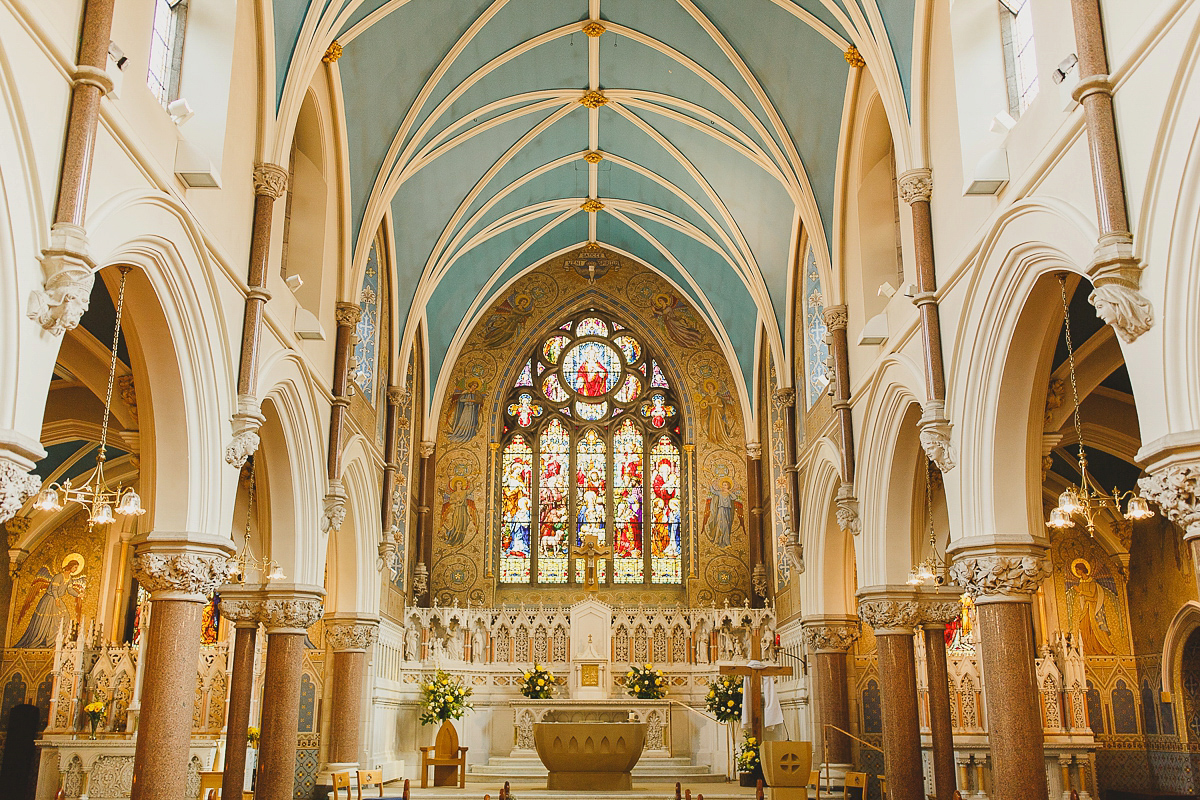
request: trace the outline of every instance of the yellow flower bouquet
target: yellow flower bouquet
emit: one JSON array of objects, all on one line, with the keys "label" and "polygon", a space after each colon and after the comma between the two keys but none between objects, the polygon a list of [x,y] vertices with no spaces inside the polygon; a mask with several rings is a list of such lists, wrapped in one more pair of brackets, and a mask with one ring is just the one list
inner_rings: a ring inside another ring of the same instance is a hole
[{"label": "yellow flower bouquet", "polygon": [[626,688],[629,695],[639,699],[662,699],[667,693],[666,680],[661,669],[656,670],[651,663],[647,663],[643,666],[631,665],[626,677]]},{"label": "yellow flower bouquet", "polygon": [[97,729],[104,716],[107,707],[105,702],[98,698],[84,706],[84,711],[89,718],[90,730],[89,739],[95,739]]},{"label": "yellow flower bouquet", "polygon": [[556,678],[547,668],[535,663],[533,669],[523,673],[519,686],[521,692],[524,697],[531,699],[550,699],[553,693],[553,689],[556,683]]},{"label": "yellow flower bouquet", "polygon": [[260,741],[261,733],[259,728],[255,726],[249,726],[247,729],[247,742],[252,748],[257,749]]},{"label": "yellow flower bouquet", "polygon": [[706,708],[711,713],[721,722],[734,722],[740,720],[742,713],[743,679],[739,676],[721,676],[709,685],[706,697]]},{"label": "yellow flower bouquet", "polygon": [[465,686],[459,678],[450,675],[439,669],[431,680],[421,685],[422,692],[420,721],[422,725],[453,719],[460,719],[473,707],[469,699],[472,693],[471,687]]}]

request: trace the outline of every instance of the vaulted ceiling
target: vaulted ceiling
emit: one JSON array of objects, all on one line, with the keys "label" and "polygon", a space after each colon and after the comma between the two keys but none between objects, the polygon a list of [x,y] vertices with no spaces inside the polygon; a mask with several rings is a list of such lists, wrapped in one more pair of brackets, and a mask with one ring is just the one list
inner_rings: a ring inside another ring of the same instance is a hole
[{"label": "vaulted ceiling", "polygon": [[892,85],[890,115],[907,116],[916,0],[277,0],[273,3],[277,101],[283,118],[311,79],[315,60],[334,39],[344,47],[335,71],[343,97],[355,265],[362,263],[377,225],[390,220],[394,237],[398,307],[402,327],[424,319],[432,382],[476,318],[511,279],[546,259],[592,241],[645,262],[677,285],[705,315],[752,392],[756,346],[762,330],[778,355],[786,353],[789,294],[801,229],[810,237],[822,265],[831,262],[843,118],[851,72],[844,53],[853,42],[864,54],[879,86]]}]

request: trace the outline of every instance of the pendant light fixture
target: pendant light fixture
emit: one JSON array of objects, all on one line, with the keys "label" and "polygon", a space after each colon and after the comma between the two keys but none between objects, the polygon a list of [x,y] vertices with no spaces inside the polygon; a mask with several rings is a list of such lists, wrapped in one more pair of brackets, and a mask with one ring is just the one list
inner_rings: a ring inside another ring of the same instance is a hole
[{"label": "pendant light fixture", "polygon": [[926,483],[925,492],[926,522],[929,543],[930,555],[911,569],[906,584],[913,586],[918,586],[930,583],[941,585],[945,583],[946,563],[938,554],[933,514],[933,494],[932,489],[935,467],[932,461],[926,457]]},{"label": "pendant light fixture", "polygon": [[243,545],[237,554],[230,559],[229,566],[231,583],[245,583],[250,571],[255,571],[261,576],[265,575],[266,581],[280,581],[286,578],[279,563],[265,556],[258,558],[251,547],[251,525],[256,489],[256,482],[254,464],[254,456],[250,456],[245,469],[248,475],[248,496]]}]

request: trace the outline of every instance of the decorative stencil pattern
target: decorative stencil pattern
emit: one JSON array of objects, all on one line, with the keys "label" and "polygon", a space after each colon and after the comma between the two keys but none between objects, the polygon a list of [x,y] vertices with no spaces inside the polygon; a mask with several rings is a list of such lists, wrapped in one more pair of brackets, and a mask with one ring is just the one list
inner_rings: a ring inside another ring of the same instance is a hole
[{"label": "decorative stencil pattern", "polygon": [[355,331],[356,340],[353,352],[354,366],[349,376],[362,392],[366,400],[374,405],[375,401],[379,324],[381,235],[371,244],[359,298],[361,315]]},{"label": "decorative stencil pattern", "polygon": [[804,294],[803,301],[805,323],[804,333],[806,389],[805,393],[807,406],[811,408],[831,381],[826,362],[830,355],[829,345],[826,341],[826,327],[823,315],[825,303],[815,253],[810,246],[805,261]]}]

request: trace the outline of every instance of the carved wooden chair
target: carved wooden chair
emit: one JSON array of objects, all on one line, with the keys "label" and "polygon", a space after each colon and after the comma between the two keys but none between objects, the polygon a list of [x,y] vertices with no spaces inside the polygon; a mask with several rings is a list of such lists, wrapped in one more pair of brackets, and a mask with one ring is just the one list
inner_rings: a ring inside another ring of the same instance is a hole
[{"label": "carved wooden chair", "polygon": [[221,796],[221,792],[223,777],[223,772],[215,771],[201,771],[199,774],[200,779],[199,792],[197,796],[198,800],[214,800]]},{"label": "carved wooden chair", "polygon": [[[866,800],[868,780],[866,773],[856,772],[846,772],[844,778],[843,800]],[[854,794],[851,793],[851,789],[856,790]]]},{"label": "carved wooden chair", "polygon": [[443,725],[439,730],[433,746],[421,746],[421,788],[427,788],[428,768],[434,767],[434,786],[453,786],[457,776],[459,788],[465,788],[466,766],[466,755],[469,748],[459,745],[458,733],[452,725]]},{"label": "carved wooden chair", "polygon": [[351,800],[351,779],[349,771],[338,772],[332,773],[333,795],[333,800],[337,800],[340,796],[340,789],[345,788],[346,792],[346,800]]},{"label": "carved wooden chair", "polygon": [[384,798],[384,786],[383,773],[382,769],[377,769],[368,771],[364,770],[358,770],[356,774],[358,787],[358,800],[363,800],[364,795],[363,791],[364,787],[377,786],[379,790],[379,796]]}]

